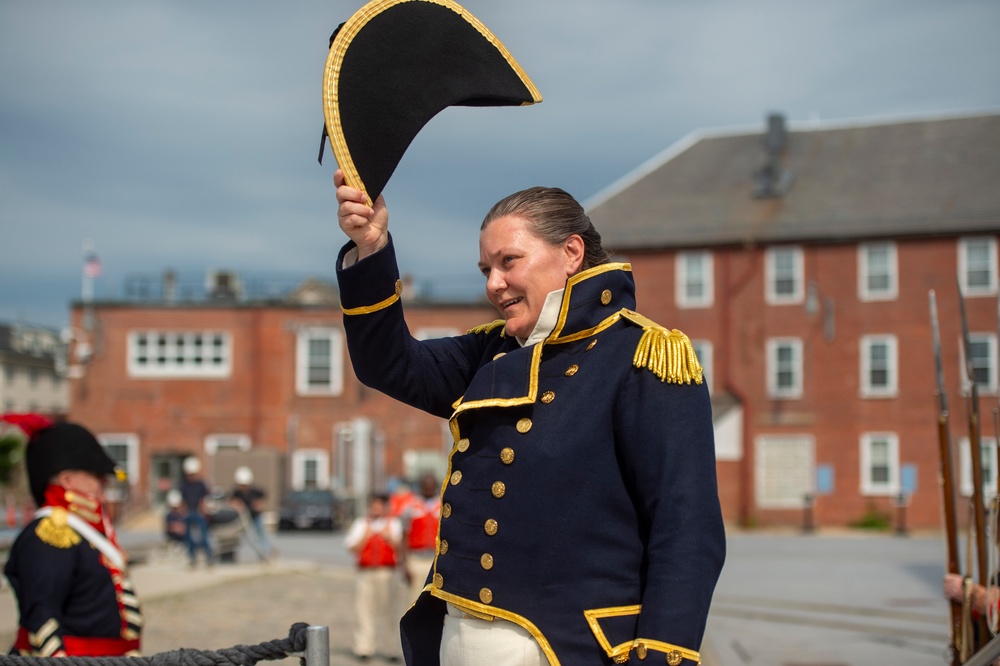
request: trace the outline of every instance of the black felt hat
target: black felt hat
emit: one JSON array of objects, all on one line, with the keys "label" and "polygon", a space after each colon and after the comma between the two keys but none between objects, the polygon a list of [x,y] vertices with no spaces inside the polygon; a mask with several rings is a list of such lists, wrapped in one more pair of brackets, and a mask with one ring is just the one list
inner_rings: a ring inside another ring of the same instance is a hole
[{"label": "black felt hat", "polygon": [[67,422],[60,422],[39,430],[30,437],[26,450],[25,459],[31,493],[38,506],[43,506],[45,490],[53,476],[65,470],[83,470],[99,476],[116,474],[117,470],[114,462],[92,433],[81,425]]},{"label": "black felt hat", "polygon": [[323,95],[325,121],[324,140],[328,136],[336,158],[348,184],[366,191],[370,203],[379,196],[412,140],[431,118],[448,106],[520,106],[542,101],[538,90],[505,47],[481,22],[453,0],[372,0],[335,31],[325,69]]}]

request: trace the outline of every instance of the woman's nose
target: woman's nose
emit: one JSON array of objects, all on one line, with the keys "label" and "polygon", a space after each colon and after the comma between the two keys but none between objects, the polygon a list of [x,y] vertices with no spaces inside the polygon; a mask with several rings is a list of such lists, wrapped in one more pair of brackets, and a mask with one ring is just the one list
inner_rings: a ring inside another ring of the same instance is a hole
[{"label": "woman's nose", "polygon": [[506,284],[500,271],[492,270],[489,274],[486,285],[488,292],[497,292],[504,288]]}]

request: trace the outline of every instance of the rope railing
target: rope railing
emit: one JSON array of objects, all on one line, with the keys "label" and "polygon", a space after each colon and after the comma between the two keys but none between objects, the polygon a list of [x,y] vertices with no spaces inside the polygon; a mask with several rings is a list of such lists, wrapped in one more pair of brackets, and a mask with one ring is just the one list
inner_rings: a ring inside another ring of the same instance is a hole
[{"label": "rope railing", "polygon": [[268,641],[254,645],[239,645],[214,651],[185,648],[163,652],[148,656],[132,657],[113,656],[103,657],[80,657],[74,656],[52,657],[42,657],[11,655],[0,655],[0,666],[226,666],[253,666],[260,661],[284,659],[290,657],[300,657],[300,666],[329,666],[329,631],[327,626],[311,626],[304,623],[295,623],[291,627],[287,638]]}]

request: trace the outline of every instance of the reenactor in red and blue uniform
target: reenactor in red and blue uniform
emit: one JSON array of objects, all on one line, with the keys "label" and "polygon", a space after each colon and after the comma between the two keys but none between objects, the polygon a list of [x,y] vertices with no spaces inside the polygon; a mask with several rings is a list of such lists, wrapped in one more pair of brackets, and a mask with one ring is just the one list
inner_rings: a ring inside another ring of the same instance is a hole
[{"label": "reenactor in red and blue uniform", "polygon": [[140,605],[128,576],[126,558],[105,510],[103,492],[108,476],[124,477],[92,433],[76,423],[53,423],[34,415],[6,415],[1,418],[22,428],[28,436],[26,463],[30,489],[39,508],[33,520],[21,530],[12,547],[4,571],[18,600],[19,628],[11,653],[26,656],[138,656],[143,622]]}]

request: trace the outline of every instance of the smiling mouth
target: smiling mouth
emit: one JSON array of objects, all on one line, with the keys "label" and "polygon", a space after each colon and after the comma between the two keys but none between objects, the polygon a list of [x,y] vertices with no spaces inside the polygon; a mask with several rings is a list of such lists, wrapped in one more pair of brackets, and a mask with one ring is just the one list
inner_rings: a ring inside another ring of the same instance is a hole
[{"label": "smiling mouth", "polygon": [[500,307],[501,311],[504,311],[510,307],[522,301],[524,297],[519,297],[500,302]]}]

